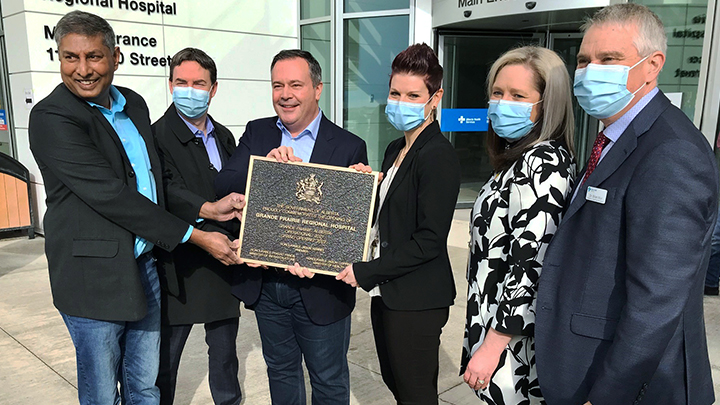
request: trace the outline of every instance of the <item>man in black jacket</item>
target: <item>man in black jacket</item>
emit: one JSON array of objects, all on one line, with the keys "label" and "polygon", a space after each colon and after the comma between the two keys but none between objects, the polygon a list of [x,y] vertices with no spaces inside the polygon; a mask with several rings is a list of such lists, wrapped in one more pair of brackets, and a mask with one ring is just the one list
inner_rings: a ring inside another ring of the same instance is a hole
[{"label": "man in black jacket", "polygon": [[[157,381],[161,396],[161,404],[173,404],[178,368],[182,352],[193,324],[204,323],[209,361],[209,385],[215,404],[231,405],[238,404],[241,398],[235,340],[237,335],[239,318],[239,300],[231,294],[232,271],[193,245],[181,245],[172,252],[172,260],[162,263],[159,269],[161,277],[162,316],[160,370]],[[188,222],[195,222],[202,202],[215,199],[214,180],[235,149],[235,141],[232,133],[208,115],[208,107],[217,90],[217,70],[214,62],[204,51],[187,47],[174,55],[170,64],[169,88],[173,96],[173,102],[164,114],[153,126],[164,165],[164,180],[167,186],[182,189],[185,198],[174,198],[168,195],[167,210]],[[198,229],[226,232],[225,228],[232,228],[232,223],[222,224],[205,219],[195,225]]]},{"label": "man in black jacket", "polygon": [[[265,270],[243,266],[232,292],[255,311],[262,342],[263,354],[267,364],[272,402],[279,405],[306,404],[302,364],[303,359],[310,373],[313,403],[328,404],[349,404],[349,374],[346,356],[349,345],[350,329],[350,314],[355,304],[355,289],[328,276],[319,276],[312,279],[299,279],[280,269],[273,268]],[[270,156],[280,160],[299,160],[345,167],[358,163],[368,164],[365,141],[330,122],[319,109],[318,102],[322,91],[321,70],[318,62],[309,52],[298,50],[283,50],[275,56],[271,65],[273,105],[277,115],[248,122],[240,143],[230,160],[216,178],[216,192],[220,196],[245,190],[250,155]]]},{"label": "man in black jacket", "polygon": [[[154,384],[158,372],[160,329],[160,289],[152,249],[154,245],[168,252],[185,241],[196,244],[226,264],[237,264],[239,260],[233,250],[236,246],[220,233],[203,231],[165,211],[160,162],[150,124],[148,109],[142,97],[128,89],[111,85],[121,52],[115,45],[115,35],[107,21],[95,15],[73,10],[56,24],[55,37],[58,45],[62,83],[31,110],[29,125],[30,146],[43,177],[47,195],[47,211],[44,219],[45,243],[53,300],[67,326],[76,350],[79,399],[81,404],[105,404],[131,401],[136,404],[158,404],[159,393]],[[237,194],[217,203],[203,202],[197,216],[223,221],[236,217],[242,205]],[[179,191],[168,189],[174,196]]]}]

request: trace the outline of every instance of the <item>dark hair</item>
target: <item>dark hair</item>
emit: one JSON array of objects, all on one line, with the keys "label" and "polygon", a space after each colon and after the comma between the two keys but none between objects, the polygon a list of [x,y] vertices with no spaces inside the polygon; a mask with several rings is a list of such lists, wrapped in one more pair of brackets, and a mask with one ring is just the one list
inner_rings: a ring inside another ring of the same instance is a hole
[{"label": "dark hair", "polygon": [[98,35],[102,35],[104,45],[113,53],[115,49],[115,35],[113,30],[109,23],[103,18],[91,13],[75,10],[64,15],[57,23],[55,29],[55,41],[59,48],[62,38],[69,34],[77,34],[89,37],[94,37]]},{"label": "dark hair", "polygon": [[398,54],[392,62],[390,80],[391,83],[393,75],[401,73],[422,76],[426,86],[431,96],[440,89],[443,76],[443,70],[435,53],[430,46],[424,43],[412,45]]},{"label": "dark hair", "polygon": [[174,68],[186,61],[193,61],[198,63],[203,68],[209,71],[210,74],[211,84],[215,83],[217,79],[217,69],[214,60],[203,51],[199,49],[189,47],[183,49],[175,54],[172,58],[169,66],[170,72],[170,81],[172,82],[173,78]]},{"label": "dark hair", "polygon": [[316,87],[322,82],[322,70],[318,61],[314,58],[310,52],[298,49],[287,49],[281,51],[273,58],[270,69],[272,71],[276,63],[282,60],[301,58],[305,60],[308,64],[311,78],[313,86]]}]

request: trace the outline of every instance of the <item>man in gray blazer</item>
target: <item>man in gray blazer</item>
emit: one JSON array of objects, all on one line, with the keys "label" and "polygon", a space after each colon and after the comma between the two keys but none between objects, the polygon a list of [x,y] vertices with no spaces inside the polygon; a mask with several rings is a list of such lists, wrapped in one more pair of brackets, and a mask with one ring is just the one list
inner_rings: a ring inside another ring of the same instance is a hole
[{"label": "man in gray blazer", "polygon": [[603,9],[585,24],[585,34],[577,59],[574,92],[584,110],[602,121],[605,129],[598,135],[587,169],[578,177],[569,206],[545,256],[536,305],[536,356],[540,387],[548,404],[558,405],[677,404],[710,405],[714,399],[703,317],[703,283],[710,252],[710,242],[718,205],[718,176],[714,157],[708,142],[681,110],[673,106],[657,87],[657,77],[665,62],[666,38],[661,20],[645,6],[621,3]]},{"label": "man in gray blazer", "polygon": [[[105,404],[120,403],[158,404],[159,396],[155,381],[158,372],[160,332],[159,283],[152,246],[168,251],[185,242],[196,244],[226,264],[240,263],[232,248],[237,246],[221,233],[201,231],[165,210],[161,166],[151,129],[148,109],[143,98],[131,90],[111,85],[121,55],[111,26],[102,18],[86,12],[72,11],[56,24],[55,37],[58,45],[62,83],[32,109],[29,122],[30,147],[43,177],[47,195],[47,211],[44,218],[45,242],[53,300],[67,326],[76,350],[79,399],[81,404]],[[237,217],[244,203],[236,194],[217,202],[203,202],[198,217],[222,221]],[[168,193],[182,195],[181,191],[168,187]]]}]

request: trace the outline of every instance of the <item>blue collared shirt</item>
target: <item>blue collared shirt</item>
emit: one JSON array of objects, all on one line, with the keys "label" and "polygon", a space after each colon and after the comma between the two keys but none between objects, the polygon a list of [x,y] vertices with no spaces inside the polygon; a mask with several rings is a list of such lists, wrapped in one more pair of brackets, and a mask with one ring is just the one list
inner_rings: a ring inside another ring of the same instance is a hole
[{"label": "blue collared shirt", "polygon": [[616,121],[611,124],[607,127],[603,129],[603,133],[610,141],[603,149],[598,164],[601,162],[604,157],[635,118],[647,105],[651,100],[660,90],[656,87],[655,87],[638,101],[635,105],[624,114]]},{"label": "blue collared shirt", "polygon": [[210,162],[218,172],[222,169],[222,162],[215,135],[215,128],[210,119],[206,115],[206,129],[207,137],[203,132],[188,121],[180,114],[178,112],[178,115],[184,122],[196,138],[200,138],[204,145]]},{"label": "blue collared shirt", "polygon": [[[126,100],[116,87],[111,85],[110,89],[111,105],[110,110],[100,105],[87,101],[89,105],[97,108],[111,125],[120,139],[135,174],[137,191],[157,205],[157,192],[155,180],[151,168],[148,151],[144,140],[132,121],[124,111]],[[135,236],[134,253],[136,258],[145,253],[151,251],[154,245],[141,237]],[[193,230],[191,225],[182,242],[186,242]]]},{"label": "blue collared shirt", "polygon": [[295,137],[292,136],[285,126],[284,126],[279,117],[276,123],[282,134],[281,146],[292,147],[294,155],[302,159],[303,162],[309,162],[316,140],[322,115],[322,111],[319,111],[317,115],[311,123],[299,134]]}]

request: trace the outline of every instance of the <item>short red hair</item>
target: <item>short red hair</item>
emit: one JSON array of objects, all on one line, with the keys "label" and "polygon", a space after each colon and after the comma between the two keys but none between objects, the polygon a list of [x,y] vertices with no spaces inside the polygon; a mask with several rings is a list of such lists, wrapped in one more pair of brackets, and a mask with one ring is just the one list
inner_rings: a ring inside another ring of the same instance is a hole
[{"label": "short red hair", "polygon": [[390,79],[390,83],[394,74],[406,74],[415,75],[423,77],[426,86],[431,96],[440,89],[443,76],[443,69],[433,49],[425,43],[412,45],[398,54],[392,62]]}]

